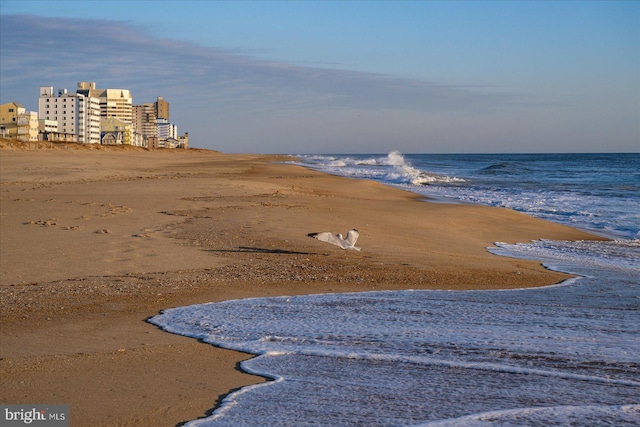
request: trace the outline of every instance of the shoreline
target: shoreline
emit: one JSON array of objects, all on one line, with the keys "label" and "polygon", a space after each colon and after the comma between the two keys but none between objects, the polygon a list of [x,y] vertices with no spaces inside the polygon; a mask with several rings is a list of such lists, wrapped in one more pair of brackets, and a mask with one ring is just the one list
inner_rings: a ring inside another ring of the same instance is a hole
[{"label": "shoreline", "polygon": [[[254,356],[223,349],[164,331],[145,321],[165,308],[239,298],[402,289],[507,289],[554,284],[571,276],[546,269],[537,262],[491,255],[485,248],[495,241],[519,242],[542,238],[559,240],[602,239],[591,234],[500,208],[425,201],[422,196],[373,182],[340,177],[289,164],[273,163],[286,156],[220,154],[212,151],[38,150],[2,150],[1,180],[2,256],[0,287],[1,353],[0,367],[6,379],[0,389],[3,403],[61,403],[71,405],[71,424],[130,425],[173,425],[208,415],[229,391],[264,380],[238,371],[238,362]],[[347,252],[307,237],[307,233],[321,231],[345,232],[350,227],[359,228],[362,253]]]}]

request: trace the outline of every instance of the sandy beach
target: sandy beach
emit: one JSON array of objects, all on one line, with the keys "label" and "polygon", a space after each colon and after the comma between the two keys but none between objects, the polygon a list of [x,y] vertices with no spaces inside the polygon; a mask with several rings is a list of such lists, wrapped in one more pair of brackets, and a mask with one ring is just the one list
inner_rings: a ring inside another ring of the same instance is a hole
[{"label": "sandy beach", "polygon": [[[148,150],[120,148],[35,145],[21,147],[2,142],[0,153],[0,369],[2,373],[0,400],[4,403],[70,404],[71,426],[120,425],[172,425],[205,416],[227,392],[264,379],[239,372],[237,364],[251,355],[228,351],[162,331],[145,321],[165,308],[246,297],[392,289],[469,289],[516,288],[557,283],[568,277],[545,269],[540,263],[494,256],[485,249],[494,242],[525,242],[535,239],[575,240],[597,238],[581,231],[500,208],[426,202],[415,194],[368,181],[336,177],[286,163],[286,156],[232,155],[202,150]],[[359,229],[362,252],[347,251],[307,237],[307,233],[321,231],[346,232],[350,227]]]}]

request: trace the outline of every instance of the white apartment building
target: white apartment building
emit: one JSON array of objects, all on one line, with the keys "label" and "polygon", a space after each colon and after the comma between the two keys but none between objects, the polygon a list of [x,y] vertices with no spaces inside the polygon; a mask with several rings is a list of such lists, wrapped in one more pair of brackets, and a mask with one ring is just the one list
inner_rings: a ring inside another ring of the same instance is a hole
[{"label": "white apartment building", "polygon": [[177,130],[177,126],[173,124],[169,123],[167,119],[159,118],[157,121],[157,135],[160,140],[174,139],[178,139]]},{"label": "white apartment building", "polygon": [[58,122],[55,120],[39,119],[39,132],[44,133],[58,133]]},{"label": "white apartment building", "polygon": [[52,86],[41,86],[38,107],[38,120],[53,120],[58,122],[58,133],[75,134],[78,143],[100,143],[100,102],[98,98],[91,97],[80,94],[69,94],[66,89],[60,89],[56,96]]}]

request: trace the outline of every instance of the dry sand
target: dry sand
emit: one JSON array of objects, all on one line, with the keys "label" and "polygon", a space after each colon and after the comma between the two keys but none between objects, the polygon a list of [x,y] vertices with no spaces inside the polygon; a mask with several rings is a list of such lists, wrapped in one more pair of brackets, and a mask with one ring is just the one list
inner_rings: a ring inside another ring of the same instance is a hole
[{"label": "dry sand", "polygon": [[[31,145],[28,150],[0,142],[1,192],[0,219],[0,370],[2,374],[0,402],[70,404],[71,426],[120,425],[169,426],[204,416],[229,390],[264,380],[238,371],[237,363],[251,356],[221,349],[159,330],[144,321],[164,308],[245,297],[391,289],[475,289],[524,287],[557,283],[567,276],[544,269],[539,263],[495,256],[485,251],[494,241],[523,242],[540,238],[573,240],[595,238],[579,231],[503,209],[459,204],[428,203],[411,193],[370,182],[337,177],[278,162],[285,158],[255,155],[228,155],[202,150],[151,151],[119,148]],[[351,227],[359,228],[361,252],[346,251],[307,237],[306,233],[327,230],[344,233]]]}]

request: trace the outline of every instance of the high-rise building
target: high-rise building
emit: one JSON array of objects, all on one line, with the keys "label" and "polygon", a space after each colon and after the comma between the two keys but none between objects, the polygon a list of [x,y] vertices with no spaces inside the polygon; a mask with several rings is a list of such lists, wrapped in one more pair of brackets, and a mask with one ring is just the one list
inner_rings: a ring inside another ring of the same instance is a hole
[{"label": "high-rise building", "polygon": [[133,124],[134,132],[142,136],[142,139],[145,140],[150,137],[158,137],[156,123],[157,120],[154,105],[150,103],[145,104],[133,106]]},{"label": "high-rise building", "polygon": [[161,140],[173,139],[177,139],[177,126],[173,124],[169,123],[167,119],[159,118],[157,120],[157,130],[158,138]]},{"label": "high-rise building", "polygon": [[67,89],[59,89],[56,95],[52,86],[41,86],[40,89],[38,116],[38,120],[54,120],[58,122],[58,133],[75,134],[77,142],[82,143],[100,143],[100,108],[99,99],[81,94],[69,94]]},{"label": "high-rise building", "polygon": [[78,82],[76,93],[90,97],[99,98],[100,114],[103,119],[114,117],[128,123],[133,123],[132,97],[130,91],[126,89],[96,89],[96,82]]},{"label": "high-rise building", "polygon": [[165,101],[163,97],[157,96],[157,100],[154,104],[155,114],[156,114],[156,118],[161,119],[166,119],[168,122],[170,118],[169,113],[169,102]]}]

